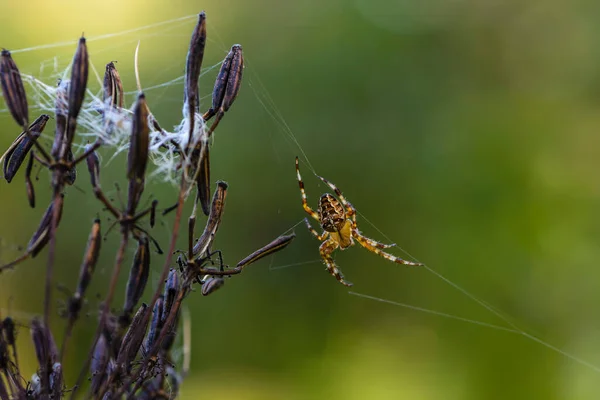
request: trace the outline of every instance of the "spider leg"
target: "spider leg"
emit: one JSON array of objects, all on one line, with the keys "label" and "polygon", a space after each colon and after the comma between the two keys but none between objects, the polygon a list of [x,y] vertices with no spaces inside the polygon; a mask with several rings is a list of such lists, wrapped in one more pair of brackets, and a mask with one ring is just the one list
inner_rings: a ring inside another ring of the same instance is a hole
[{"label": "spider leg", "polygon": [[318,221],[320,221],[320,219],[318,213],[316,212],[308,206],[307,198],[305,193],[304,184],[302,180],[302,179],[299,168],[299,161],[297,156],[295,161],[297,177],[298,182],[302,198],[302,204],[305,211],[314,219]]},{"label": "spider leg", "polygon": [[309,220],[306,217],[304,220],[308,229],[312,234],[312,235],[320,241],[322,241],[326,240],[329,236],[329,232],[325,231],[320,236],[318,233],[310,224]]},{"label": "spider leg", "polygon": [[397,246],[396,245],[395,243],[389,244],[385,244],[366,237],[364,235],[360,234],[366,242],[372,246],[377,248],[380,249],[385,249],[393,247]]},{"label": "spider leg", "polygon": [[338,244],[332,240],[329,240],[322,243],[319,250],[322,258],[326,265],[328,272],[332,275],[342,284],[350,288],[353,284],[345,280],[343,275],[335,263],[331,256],[331,254],[334,250],[338,248]]},{"label": "spider leg", "polygon": [[[381,250],[381,248],[371,243],[375,241],[364,236],[357,230],[353,228],[352,236],[366,249],[390,261],[400,264],[414,266],[421,266],[425,264],[405,260],[385,252]],[[380,245],[387,246],[382,244]]]},{"label": "spider leg", "polygon": [[331,182],[329,181],[325,178],[318,175],[316,176],[333,190],[340,201],[345,207],[349,209],[353,212],[355,213],[356,211],[354,207],[350,204],[344,196],[339,188]]}]

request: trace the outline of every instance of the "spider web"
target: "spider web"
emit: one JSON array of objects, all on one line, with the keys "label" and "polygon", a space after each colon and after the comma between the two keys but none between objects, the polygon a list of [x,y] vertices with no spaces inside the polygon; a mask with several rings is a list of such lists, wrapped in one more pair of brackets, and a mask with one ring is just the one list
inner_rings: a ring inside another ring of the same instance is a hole
[{"label": "spider web", "polygon": [[[78,149],[100,136],[107,142],[106,147],[111,151],[103,153],[102,167],[109,165],[116,156],[127,151],[129,142],[129,123],[126,115],[112,115],[114,124],[121,127],[112,136],[105,136],[103,123],[97,111],[101,103],[101,80],[104,64],[115,59],[126,89],[126,104],[132,105],[138,92],[132,77],[134,68],[133,53],[140,42],[140,68],[142,88],[148,97],[150,107],[161,123],[170,133],[165,137],[159,137],[154,131],[152,159],[155,166],[150,178],[159,181],[176,182],[175,167],[177,160],[172,153],[159,150],[161,144],[173,138],[181,138],[181,132],[187,132],[185,121],[161,113],[160,105],[182,101],[181,93],[183,78],[181,63],[174,64],[166,62],[162,72],[151,77],[144,73],[144,60],[153,50],[152,37],[169,35],[181,42],[183,47],[187,46],[190,27],[197,15],[183,17],[115,33],[86,37],[90,47],[91,61],[95,69],[91,76],[85,104],[81,112],[78,134]],[[30,103],[30,113],[53,113],[57,79],[67,78],[76,41],[72,40],[19,49],[11,50],[24,76]],[[504,325],[491,323],[395,301],[391,299],[351,290],[347,294],[363,299],[387,304],[479,326],[522,336],[596,372],[600,372],[600,367],[558,347],[551,344],[513,323],[509,317],[438,271],[433,267],[426,265],[423,269],[500,320]],[[250,89],[276,131],[287,143],[288,149],[283,151],[270,136],[266,139],[273,145],[273,151],[278,155],[284,155],[282,164],[289,163],[297,153],[301,158],[303,170],[318,174],[302,143],[301,136],[297,135],[281,113],[259,76],[259,71],[253,68],[252,57],[246,54],[245,89]],[[209,38],[209,42],[222,51],[205,58],[202,74],[208,76],[200,83],[209,88],[222,58],[229,48],[217,38]],[[52,54],[39,64],[39,71],[19,63],[18,56],[29,53]],[[269,269],[273,271],[299,266],[321,264],[319,258],[287,264],[275,264],[276,257],[272,257]],[[360,220],[367,223],[389,242],[395,242],[366,217],[358,209]],[[42,136],[48,146],[52,140],[52,130],[50,126]],[[301,218],[282,233],[293,231],[303,223]],[[202,90],[204,105],[208,102],[210,91]],[[420,261],[398,246],[409,259]],[[294,175],[290,173],[290,180],[296,185]],[[323,279],[331,279],[323,272]],[[7,109],[3,107],[0,111],[6,113]],[[297,203],[300,210],[299,193]],[[351,198],[347,188],[345,193]]]}]

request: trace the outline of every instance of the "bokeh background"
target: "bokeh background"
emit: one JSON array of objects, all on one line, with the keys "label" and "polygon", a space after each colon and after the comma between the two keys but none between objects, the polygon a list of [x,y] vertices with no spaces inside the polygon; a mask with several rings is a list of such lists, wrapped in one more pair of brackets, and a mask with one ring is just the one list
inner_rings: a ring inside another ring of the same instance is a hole
[{"label": "bokeh background", "polygon": [[[312,206],[325,189],[308,166],[337,184],[362,214],[358,225],[369,237],[394,242],[436,271],[394,265],[358,247],[337,254],[336,259],[357,293],[509,328],[509,322],[561,350],[557,351],[521,335],[352,295],[325,272],[318,255],[318,243],[301,224],[294,229],[299,238],[284,252],[255,265],[209,298],[194,293],[187,302],[192,318],[192,369],[180,393],[183,399],[596,399],[600,394],[600,116],[600,4],[591,1],[539,0],[449,0],[210,1],[46,1],[0,2],[0,45],[10,49],[34,49],[13,54],[22,72],[38,76],[51,85],[70,62],[80,32],[87,34],[92,63],[102,73],[104,64],[115,59],[127,90],[134,91],[133,51],[140,40],[140,75],[147,97],[163,126],[176,126],[181,116],[182,82],[160,85],[182,76],[189,37],[198,11],[207,10],[209,39],[204,64],[205,70],[219,63],[232,43],[242,43],[247,64],[240,96],[219,127],[212,152],[212,175],[231,184],[225,215],[216,244],[230,265],[304,219],[293,167],[295,155],[304,155],[304,177]],[[77,187],[69,190],[59,233],[56,282],[73,288],[92,219],[99,213],[108,227],[107,216],[92,195],[85,169],[81,168]],[[37,183],[38,209],[27,207],[21,171],[10,186],[0,181],[0,260],[7,262],[18,255],[38,223],[50,195],[45,171]],[[0,309],[25,323],[42,309],[45,252],[0,278]],[[118,234],[115,229],[107,237],[87,304],[88,317],[78,324],[66,361],[67,380],[72,384],[87,350],[116,250]],[[102,169],[102,183],[115,196],[112,182],[124,182],[125,157],[118,157]],[[175,200],[176,188],[154,179],[145,191],[167,206]],[[6,149],[19,132],[8,113],[0,113],[0,147]],[[33,374],[33,359],[26,327],[20,333],[22,361]],[[157,238],[166,245],[174,216],[166,216],[153,230]],[[209,96],[216,73],[214,69],[201,78],[201,93]],[[190,18],[136,31],[128,30],[186,16]],[[153,256],[154,282],[165,258]],[[462,292],[493,306],[505,321]],[[65,41],[69,44],[45,49],[38,46]],[[104,160],[110,159],[111,149],[102,150]],[[396,247],[395,254],[411,258]]]}]

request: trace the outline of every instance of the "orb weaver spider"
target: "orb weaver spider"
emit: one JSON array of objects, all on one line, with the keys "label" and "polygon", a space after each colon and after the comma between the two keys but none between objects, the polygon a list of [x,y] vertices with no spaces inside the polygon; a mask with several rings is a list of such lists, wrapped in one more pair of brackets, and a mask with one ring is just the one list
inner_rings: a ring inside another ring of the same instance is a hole
[{"label": "orb weaver spider", "polygon": [[308,218],[303,219],[312,235],[322,242],[319,251],[328,271],[332,275],[342,284],[349,287],[353,284],[345,280],[343,275],[333,259],[330,255],[338,248],[343,250],[355,244],[354,239],[366,249],[390,261],[400,264],[414,266],[421,266],[425,264],[404,260],[382,250],[395,246],[395,244],[384,244],[364,236],[357,228],[356,215],[356,210],[335,185],[319,175],[318,178],[330,187],[335,193],[338,199],[329,193],[321,194],[318,207],[316,212],[308,205],[303,182],[300,173],[298,156],[296,158],[296,172],[304,209],[313,219],[317,220],[324,230],[321,236],[311,225]]}]

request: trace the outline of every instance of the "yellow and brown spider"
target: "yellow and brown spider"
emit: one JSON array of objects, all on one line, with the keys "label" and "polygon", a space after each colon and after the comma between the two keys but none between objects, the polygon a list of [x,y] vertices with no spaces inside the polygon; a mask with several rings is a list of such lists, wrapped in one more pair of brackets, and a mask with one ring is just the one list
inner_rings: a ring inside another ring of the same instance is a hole
[{"label": "yellow and brown spider", "polygon": [[383,257],[388,260],[400,264],[414,266],[422,266],[423,264],[404,260],[400,258],[385,252],[381,249],[392,248],[395,244],[384,244],[364,236],[357,228],[356,217],[356,209],[346,199],[338,188],[323,177],[317,176],[335,192],[337,199],[329,193],[322,194],[320,198],[317,213],[308,205],[303,182],[300,174],[298,157],[296,157],[296,171],[304,210],[314,219],[318,221],[324,230],[321,235],[312,227],[308,219],[304,220],[310,232],[319,240],[323,242],[320,247],[320,254],[329,273],[345,286],[352,286],[352,283],[345,280],[343,275],[333,259],[331,255],[338,247],[342,250],[354,245],[354,238],[361,245],[368,250]]}]

